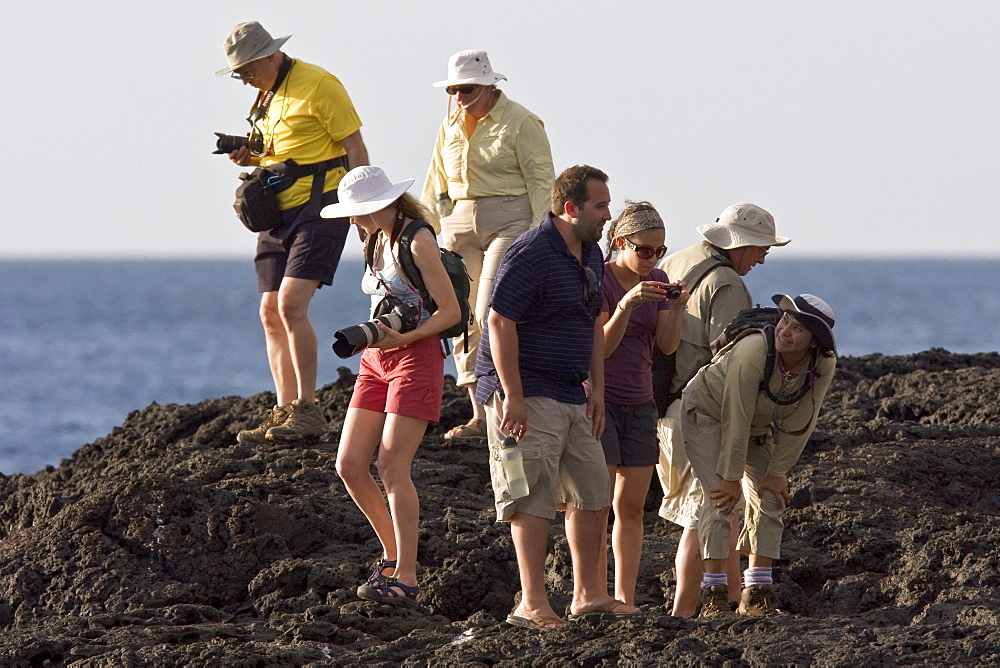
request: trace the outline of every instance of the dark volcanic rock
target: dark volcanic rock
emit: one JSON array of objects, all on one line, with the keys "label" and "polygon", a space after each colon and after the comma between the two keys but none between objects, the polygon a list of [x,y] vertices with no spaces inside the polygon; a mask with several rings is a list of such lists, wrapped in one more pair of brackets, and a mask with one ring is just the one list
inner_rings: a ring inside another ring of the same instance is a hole
[{"label": "dark volcanic rock", "polygon": [[[252,666],[438,664],[723,665],[1000,664],[1000,400],[1000,355],[956,355],[933,350],[905,357],[870,356],[843,359],[815,435],[791,477],[793,495],[776,586],[789,616],[773,620],[697,621],[669,617],[677,529],[656,517],[656,482],[647,499],[647,539],[639,585],[643,617],[604,623],[586,621],[561,632],[540,634],[502,624],[519,586],[508,528],[495,523],[484,446],[445,443],[439,434],[468,417],[464,396],[449,382],[442,421],[430,429],[413,468],[421,497],[421,610],[373,605],[353,595],[379,551],[377,540],[335,473],[336,446],[354,378],[346,371],[320,395],[332,427],[327,439],[290,446],[239,447],[234,435],[274,402],[271,394],[210,400],[196,405],[153,406],[131,413],[121,428],[83,448],[56,469],[0,478],[0,662],[4,665],[207,665]],[[556,609],[568,603],[571,585],[568,548],[557,521],[547,568]]]}]

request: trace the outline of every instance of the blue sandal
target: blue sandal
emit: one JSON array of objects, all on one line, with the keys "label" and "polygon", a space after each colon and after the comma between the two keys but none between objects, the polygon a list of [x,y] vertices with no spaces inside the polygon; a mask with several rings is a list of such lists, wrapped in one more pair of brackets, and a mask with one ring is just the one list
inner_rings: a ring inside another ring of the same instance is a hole
[{"label": "blue sandal", "polygon": [[419,586],[411,586],[403,584],[393,577],[389,577],[378,583],[360,586],[357,591],[357,595],[363,599],[381,603],[415,605],[421,590]]},{"label": "blue sandal", "polygon": [[395,569],[398,561],[381,558],[373,563],[373,574],[365,581],[364,585],[370,587],[377,584],[380,584],[391,577],[383,574],[382,571],[388,568],[391,569]]}]

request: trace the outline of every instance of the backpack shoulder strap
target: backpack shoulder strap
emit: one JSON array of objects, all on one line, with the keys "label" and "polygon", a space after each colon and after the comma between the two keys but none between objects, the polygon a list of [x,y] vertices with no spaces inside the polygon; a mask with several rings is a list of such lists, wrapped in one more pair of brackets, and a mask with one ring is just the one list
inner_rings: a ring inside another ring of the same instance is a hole
[{"label": "backpack shoulder strap", "polygon": [[413,258],[411,245],[414,237],[421,228],[427,228],[433,234],[435,230],[424,220],[414,219],[401,230],[395,240],[399,247],[397,254],[400,266],[409,281],[419,293],[424,301],[428,302],[430,298],[425,284]]},{"label": "backpack shoulder strap", "polygon": [[710,257],[689,269],[687,273],[680,279],[684,281],[689,295],[699,285],[701,281],[717,268],[725,266],[732,267],[731,263],[726,260],[721,260],[714,257]]}]

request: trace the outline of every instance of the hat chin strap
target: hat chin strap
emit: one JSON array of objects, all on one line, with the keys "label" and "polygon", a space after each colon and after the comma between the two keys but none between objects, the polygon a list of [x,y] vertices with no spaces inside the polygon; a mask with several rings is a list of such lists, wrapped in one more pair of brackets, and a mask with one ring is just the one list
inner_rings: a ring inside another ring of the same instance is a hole
[{"label": "hat chin strap", "polygon": [[475,105],[485,92],[487,87],[485,87],[479,92],[481,93],[469,103],[464,104],[456,100],[456,105],[464,111],[466,111],[471,107]]}]

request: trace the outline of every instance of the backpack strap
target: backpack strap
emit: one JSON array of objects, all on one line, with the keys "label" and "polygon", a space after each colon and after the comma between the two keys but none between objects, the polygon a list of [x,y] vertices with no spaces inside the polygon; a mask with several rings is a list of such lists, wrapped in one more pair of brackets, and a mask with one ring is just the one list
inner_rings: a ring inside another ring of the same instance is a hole
[{"label": "backpack strap", "polygon": [[393,233],[394,238],[389,242],[398,244],[399,248],[396,254],[400,267],[407,279],[420,295],[428,312],[436,311],[436,305],[428,291],[412,255],[412,244],[414,236],[422,228],[427,228],[433,234],[433,228],[424,220],[414,219],[403,228]]},{"label": "backpack strap", "polygon": [[770,324],[763,327],[757,328],[750,327],[741,332],[734,338],[733,343],[752,333],[759,332],[764,336],[766,345],[766,355],[764,373],[759,388],[771,401],[780,406],[784,406],[796,403],[810,391],[814,383],[817,371],[816,354],[815,348],[810,356],[809,367],[806,377],[801,388],[792,395],[784,396],[775,395],[770,389],[770,381],[776,364],[777,358],[775,343],[775,327]]},{"label": "backpack strap", "polygon": [[[667,356],[654,346],[652,364],[654,395],[654,400],[660,412],[661,417],[665,415],[668,407],[680,397],[687,384],[693,379],[693,375],[685,380],[676,391],[671,392],[669,386],[676,371],[675,352]],[[687,283],[686,279],[692,276],[696,276],[690,285],[685,287],[689,294],[713,271],[717,268],[725,266],[733,266],[728,260],[711,257],[695,265],[680,279]]]}]

